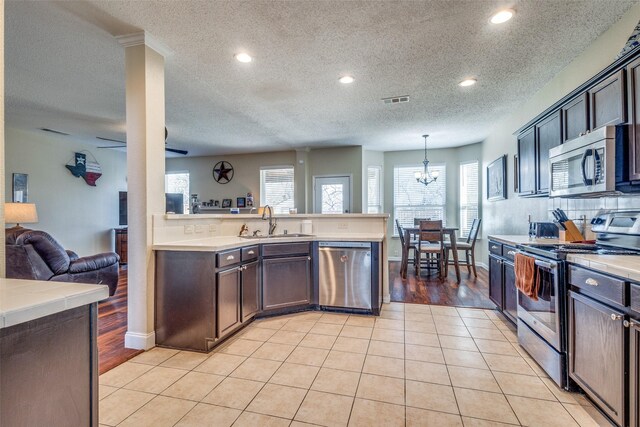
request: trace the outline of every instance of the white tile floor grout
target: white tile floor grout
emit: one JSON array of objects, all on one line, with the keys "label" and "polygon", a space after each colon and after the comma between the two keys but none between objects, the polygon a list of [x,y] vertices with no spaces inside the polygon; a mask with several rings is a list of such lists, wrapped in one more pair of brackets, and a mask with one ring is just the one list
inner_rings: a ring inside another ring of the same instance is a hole
[{"label": "white tile floor grout", "polygon": [[583,395],[561,391],[519,346],[512,326],[496,311],[412,304],[391,303],[384,305],[380,318],[313,312],[257,320],[210,354],[154,348],[100,376],[100,424],[112,426],[292,426],[315,425],[338,426],[486,426],[513,425],[542,426],[586,426],[610,425]]}]

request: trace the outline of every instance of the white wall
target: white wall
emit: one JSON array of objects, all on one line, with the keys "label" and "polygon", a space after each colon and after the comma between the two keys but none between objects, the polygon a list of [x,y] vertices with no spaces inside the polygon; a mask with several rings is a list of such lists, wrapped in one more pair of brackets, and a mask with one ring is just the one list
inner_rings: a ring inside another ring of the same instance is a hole
[{"label": "white wall", "polygon": [[[618,53],[623,47],[640,18],[640,3],[633,7],[622,17],[620,21],[603,34],[590,46],[530,99],[526,101],[509,116],[498,122],[489,136],[482,144],[482,154],[483,172],[489,163],[504,154],[508,155],[507,179],[508,185],[508,199],[503,201],[483,202],[483,222],[482,235],[497,234],[526,234],[528,229],[527,218],[530,214],[533,221],[545,221],[550,219],[549,209],[555,203],[566,203],[566,207],[575,202],[551,202],[546,198],[527,199],[516,196],[513,190],[513,157],[517,151],[516,138],[513,133],[540,113],[612,63]],[[622,205],[635,204],[636,203],[627,199]],[[487,261],[486,251],[483,256],[483,262]],[[602,201],[597,203],[606,204]]]},{"label": "white wall", "polygon": [[[126,154],[118,151],[102,149],[75,141],[68,137],[45,133],[41,131],[26,131],[7,128],[5,135],[5,201],[12,202],[12,173],[28,173],[29,202],[36,203],[39,219],[38,224],[24,224],[28,228],[43,230],[49,233],[67,249],[73,250],[82,256],[113,250],[112,228],[118,227],[118,191],[126,191]],[[76,178],[65,168],[65,164],[73,159],[74,152],[87,150],[94,155],[101,166],[103,175],[97,180],[96,187],[91,187],[81,178]]]}]

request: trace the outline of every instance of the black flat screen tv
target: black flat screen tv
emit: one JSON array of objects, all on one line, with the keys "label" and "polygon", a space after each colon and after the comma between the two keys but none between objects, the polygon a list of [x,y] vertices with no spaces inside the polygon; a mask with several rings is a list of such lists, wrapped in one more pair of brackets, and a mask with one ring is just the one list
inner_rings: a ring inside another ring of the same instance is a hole
[{"label": "black flat screen tv", "polygon": [[[167,213],[184,214],[184,195],[181,193],[165,193],[165,198],[166,202],[165,211]],[[119,194],[119,225],[123,226],[127,226],[127,192],[120,191]]]}]

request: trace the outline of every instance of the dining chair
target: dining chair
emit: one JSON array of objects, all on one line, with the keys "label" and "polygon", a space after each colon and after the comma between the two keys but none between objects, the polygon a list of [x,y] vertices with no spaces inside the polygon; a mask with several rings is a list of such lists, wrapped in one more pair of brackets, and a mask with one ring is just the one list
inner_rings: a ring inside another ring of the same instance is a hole
[{"label": "dining chair", "polygon": [[401,276],[404,276],[408,267],[408,262],[410,258],[410,253],[413,249],[413,263],[415,267],[416,262],[417,246],[411,242],[407,242],[405,239],[404,230],[400,223],[398,219],[396,219],[396,225],[398,232],[400,240],[401,245],[403,249],[402,251],[401,270]]},{"label": "dining chair", "polygon": [[[477,277],[475,258],[475,246],[481,222],[481,219],[475,218],[473,222],[466,240],[465,242],[457,242],[457,249],[460,251],[465,251],[465,263],[459,263],[467,266],[468,272],[470,275],[472,268],[474,276]],[[445,249],[446,253],[445,257],[445,261],[448,266],[449,263],[449,255],[452,248],[450,242],[445,242]]]},{"label": "dining chair", "polygon": [[[419,222],[420,228],[418,250],[418,260],[416,264],[416,274],[420,277],[422,266],[430,269],[435,267],[438,273],[439,278],[443,278],[444,264],[445,255],[444,250],[444,242],[442,224],[442,220],[429,221],[431,220],[423,220]],[[423,258],[422,254],[426,255],[426,258]]]}]

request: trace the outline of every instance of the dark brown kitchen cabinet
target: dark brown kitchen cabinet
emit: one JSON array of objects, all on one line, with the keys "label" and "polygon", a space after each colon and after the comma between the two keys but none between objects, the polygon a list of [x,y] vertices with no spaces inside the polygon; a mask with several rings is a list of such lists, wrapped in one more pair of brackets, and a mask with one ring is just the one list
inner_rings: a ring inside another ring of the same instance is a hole
[{"label": "dark brown kitchen cabinet", "polygon": [[640,427],[640,319],[636,319],[628,323],[630,336],[629,349],[629,427]]},{"label": "dark brown kitchen cabinet", "polygon": [[627,393],[625,387],[625,358],[624,349],[626,331],[624,325],[624,313],[600,303],[586,296],[569,291],[569,375],[610,418],[620,426],[625,426],[625,402]]},{"label": "dark brown kitchen cabinet", "polygon": [[588,91],[590,112],[590,129],[594,130],[607,125],[616,125],[625,123],[627,111],[626,106],[625,81],[625,71],[622,69],[604,80],[592,88]]},{"label": "dark brown kitchen cabinet", "polygon": [[588,98],[587,93],[584,93],[579,96],[562,107],[561,110],[563,126],[562,139],[563,142],[576,138],[589,130],[589,121]]},{"label": "dark brown kitchen cabinet", "polygon": [[241,290],[240,286],[241,282],[241,267],[235,267],[216,273],[217,291],[217,338],[223,338],[238,327],[241,323]]},{"label": "dark brown kitchen cabinet", "polygon": [[281,258],[263,259],[263,309],[266,310],[278,309],[286,307],[307,305],[311,304],[311,257],[307,255]]},{"label": "dark brown kitchen cabinet", "polygon": [[535,192],[538,194],[548,193],[549,189],[549,150],[560,145],[562,141],[561,113],[558,111],[535,125],[536,133],[536,170],[535,168],[536,183]]},{"label": "dark brown kitchen cabinet", "polygon": [[629,140],[629,180],[640,180],[640,59],[637,59],[627,67],[629,111],[629,120],[631,124]]},{"label": "dark brown kitchen cabinet", "polygon": [[503,310],[503,278],[502,267],[503,259],[492,254],[489,258],[489,297],[496,305],[498,309]]},{"label": "dark brown kitchen cabinet", "polygon": [[515,282],[515,271],[513,263],[504,261],[503,266],[504,299],[504,304],[503,313],[513,321],[514,323],[517,322],[517,290]]},{"label": "dark brown kitchen cabinet", "polygon": [[524,195],[533,195],[536,191],[536,140],[535,127],[533,127],[518,136],[518,172],[519,194]]},{"label": "dark brown kitchen cabinet", "polygon": [[242,323],[254,317],[256,313],[260,310],[259,301],[260,270],[258,260],[244,265],[241,273],[242,295]]}]

